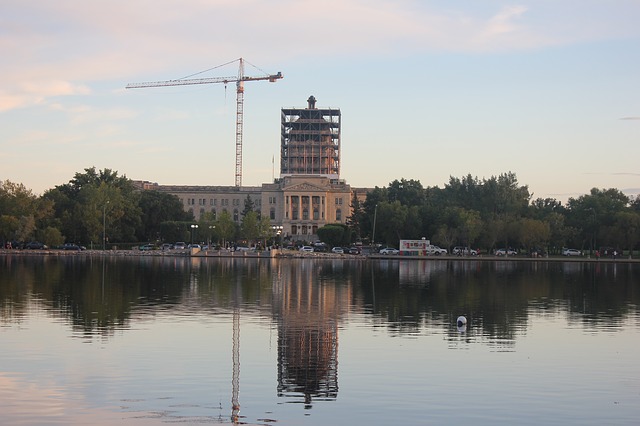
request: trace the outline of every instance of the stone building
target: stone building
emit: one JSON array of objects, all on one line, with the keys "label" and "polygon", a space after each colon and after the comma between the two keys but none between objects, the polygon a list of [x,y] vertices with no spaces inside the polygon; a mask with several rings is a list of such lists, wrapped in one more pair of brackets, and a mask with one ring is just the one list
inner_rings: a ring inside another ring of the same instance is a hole
[{"label": "stone building", "polygon": [[339,109],[319,109],[315,107],[316,99],[311,95],[306,109],[292,108],[282,109],[280,177],[273,182],[251,187],[225,186],[192,186],[160,185],[148,182],[137,182],[142,189],[157,190],[175,195],[181,200],[186,211],[191,211],[197,221],[206,212],[212,212],[215,219],[224,211],[228,212],[236,223],[241,223],[246,199],[250,199],[261,216],[267,215],[273,226],[282,227],[282,237],[293,240],[313,241],[317,240],[317,230],[325,225],[335,223],[345,223],[351,214],[351,200],[354,195],[362,202],[366,199],[367,188],[354,189],[340,178],[340,154],[341,114]]}]

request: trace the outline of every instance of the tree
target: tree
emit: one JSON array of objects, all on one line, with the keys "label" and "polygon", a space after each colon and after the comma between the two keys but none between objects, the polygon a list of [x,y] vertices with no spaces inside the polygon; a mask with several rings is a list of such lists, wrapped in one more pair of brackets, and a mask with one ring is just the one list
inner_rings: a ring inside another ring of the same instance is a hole
[{"label": "tree", "polygon": [[2,215],[0,218],[0,237],[3,243],[10,241],[14,241],[16,238],[17,232],[20,226],[19,219],[13,216],[9,215]]},{"label": "tree", "polygon": [[459,234],[456,228],[451,228],[445,224],[444,224],[439,227],[434,235],[434,241],[444,247],[451,251],[451,247],[455,244],[459,237]]},{"label": "tree", "polygon": [[480,234],[482,225],[482,221],[479,212],[473,210],[459,209],[458,212],[460,219],[461,236],[468,247],[472,246]]},{"label": "tree", "polygon": [[348,226],[341,224],[328,224],[318,229],[317,233],[320,240],[329,245],[333,247],[340,246],[345,246],[350,244],[350,240],[349,238],[350,232]]},{"label": "tree", "polygon": [[266,248],[266,240],[273,235],[273,231],[270,220],[267,216],[262,216],[259,221],[257,229],[258,233],[258,238],[262,239]]},{"label": "tree", "polygon": [[629,250],[629,255],[630,257],[634,248],[640,240],[640,213],[633,211],[622,211],[617,213],[614,218],[614,223],[610,230],[615,239],[615,241],[620,242],[620,248]]},{"label": "tree", "polygon": [[359,240],[361,237],[361,225],[365,219],[366,214],[364,208],[354,192],[351,202],[351,215],[348,217],[346,222],[355,238]]},{"label": "tree", "polygon": [[40,240],[45,244],[50,247],[54,247],[62,245],[64,242],[64,238],[61,233],[59,229],[51,227],[46,227],[41,231],[39,240]]},{"label": "tree", "polygon": [[161,237],[162,241],[183,242],[189,240],[190,234],[190,229],[189,227],[192,223],[192,221],[166,221],[159,224],[159,230]]},{"label": "tree", "polygon": [[384,241],[386,244],[398,246],[400,238],[403,238],[402,232],[404,229],[407,222],[408,212],[408,207],[403,205],[397,200],[391,203],[387,202],[379,203],[377,211],[377,222],[376,235],[380,235],[382,237],[376,239]]},{"label": "tree", "polygon": [[371,239],[374,237],[373,230],[377,224],[376,221],[376,210],[378,205],[387,201],[387,189],[383,188],[375,187],[372,191],[368,192],[366,199],[363,204],[364,213],[361,219],[361,236],[367,236]]},{"label": "tree", "polygon": [[246,238],[248,241],[252,242],[256,240],[260,235],[259,228],[259,222],[256,211],[249,211],[243,216],[241,226],[242,237]]},{"label": "tree", "polygon": [[518,227],[519,229],[519,240],[522,247],[526,248],[530,251],[537,247],[546,247],[551,234],[549,224],[539,220],[527,218],[521,219]]},{"label": "tree", "polygon": [[244,202],[244,208],[241,214],[244,218],[249,212],[255,212],[255,204],[252,199],[250,195],[247,195],[247,197]]},{"label": "tree", "polygon": [[151,190],[142,190],[138,201],[141,213],[141,225],[136,231],[136,236],[139,241],[144,241],[165,240],[161,232],[161,223],[169,221],[190,221],[194,220],[192,212],[185,212],[181,203],[177,196],[159,191]]},{"label": "tree", "polygon": [[549,252],[556,252],[566,245],[567,241],[572,237],[572,233],[565,225],[565,215],[558,212],[553,212],[546,216],[545,222],[548,224],[550,232],[548,246]]},{"label": "tree", "polygon": [[106,223],[107,237],[112,241],[136,241],[136,232],[141,226],[141,211],[139,204],[140,193],[134,187],[132,182],[124,176],[118,176],[116,172],[106,169],[97,172],[95,167],[86,169],[83,173],[76,173],[69,183],[57,186],[42,196],[55,204],[55,215],[59,221],[61,229],[67,240],[87,244],[93,242],[97,243],[102,240],[103,225],[103,215]]},{"label": "tree", "polygon": [[617,189],[604,189],[592,188],[589,194],[581,196],[577,198],[569,198],[567,205],[568,209],[567,216],[567,221],[568,225],[578,229],[581,240],[580,248],[584,248],[585,244],[594,250],[598,247],[597,241],[606,242],[613,245],[615,241],[608,232],[600,232],[613,226],[616,214],[629,208],[631,201],[627,196]]},{"label": "tree", "polygon": [[50,203],[43,202],[22,184],[18,184],[7,180],[0,183],[0,212],[4,217],[0,224],[0,234],[3,241],[12,240],[23,242],[33,239],[37,226],[36,220],[44,220],[50,216],[52,212]]},{"label": "tree", "polygon": [[35,218],[31,215],[26,216],[21,216],[19,219],[19,225],[16,231],[16,238],[20,241],[27,241],[32,240],[33,235],[36,228],[35,223]]},{"label": "tree", "polygon": [[33,194],[31,190],[27,189],[23,184],[14,183],[6,179],[4,182],[0,182],[0,211],[4,215],[8,215],[16,217],[25,216],[35,216],[38,212],[38,205],[37,203],[38,197]]},{"label": "tree", "polygon": [[234,238],[236,230],[236,226],[231,216],[228,211],[224,210],[220,215],[216,223],[216,230],[218,235],[223,241],[223,246],[225,246],[227,242]]},{"label": "tree", "polygon": [[425,194],[422,184],[417,180],[407,180],[403,178],[399,181],[395,180],[389,184],[387,201],[391,202],[398,201],[403,205],[410,206],[420,206],[424,201]]}]

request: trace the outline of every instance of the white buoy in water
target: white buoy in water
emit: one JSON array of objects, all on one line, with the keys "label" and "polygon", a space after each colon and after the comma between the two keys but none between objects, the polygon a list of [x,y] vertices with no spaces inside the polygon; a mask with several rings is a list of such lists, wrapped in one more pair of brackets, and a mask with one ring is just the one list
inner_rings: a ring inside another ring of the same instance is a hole
[{"label": "white buoy in water", "polygon": [[458,327],[462,327],[466,325],[467,324],[467,320],[465,316],[459,316],[457,319],[457,325]]}]

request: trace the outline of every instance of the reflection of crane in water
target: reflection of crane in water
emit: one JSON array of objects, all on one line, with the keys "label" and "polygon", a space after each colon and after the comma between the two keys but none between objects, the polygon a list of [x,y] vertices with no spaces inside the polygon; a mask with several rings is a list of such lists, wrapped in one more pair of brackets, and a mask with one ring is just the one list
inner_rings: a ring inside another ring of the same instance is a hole
[{"label": "reflection of crane in water", "polygon": [[232,348],[232,362],[233,366],[232,373],[232,396],[231,400],[232,406],[232,410],[231,419],[234,424],[238,424],[240,407],[239,400],[239,370],[240,366],[239,345],[240,319],[239,304],[239,300],[241,296],[240,288],[241,284],[240,280],[240,276],[238,276],[234,290],[233,297],[233,325]]}]

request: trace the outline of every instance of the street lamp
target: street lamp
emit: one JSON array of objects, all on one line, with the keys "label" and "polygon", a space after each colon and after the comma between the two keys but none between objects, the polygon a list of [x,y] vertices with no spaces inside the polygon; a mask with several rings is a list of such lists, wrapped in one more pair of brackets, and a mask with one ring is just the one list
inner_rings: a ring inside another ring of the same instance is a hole
[{"label": "street lamp", "polygon": [[372,250],[375,250],[375,232],[377,217],[377,210],[378,206],[376,203],[374,211],[374,217],[372,235],[372,240],[371,242],[372,246]]},{"label": "street lamp", "polygon": [[103,207],[103,251],[107,250],[106,249],[106,208],[110,201],[108,199]]},{"label": "street lamp", "polygon": [[280,246],[282,245],[281,243],[283,226],[279,225],[274,225],[271,227],[278,238],[278,242]]},{"label": "street lamp", "polygon": [[592,212],[593,221],[593,225],[591,239],[591,252],[593,253],[594,250],[596,250],[597,244],[596,238],[597,234],[597,222],[596,213],[595,209],[592,207],[588,209]]},{"label": "street lamp", "polygon": [[211,246],[211,238],[213,233],[215,229],[215,225],[211,225],[207,228],[209,228],[209,236],[208,245]]},{"label": "street lamp", "polygon": [[191,226],[190,224],[191,230],[191,244],[193,244],[193,240],[194,230],[198,228],[198,225],[196,224],[192,224]]}]

